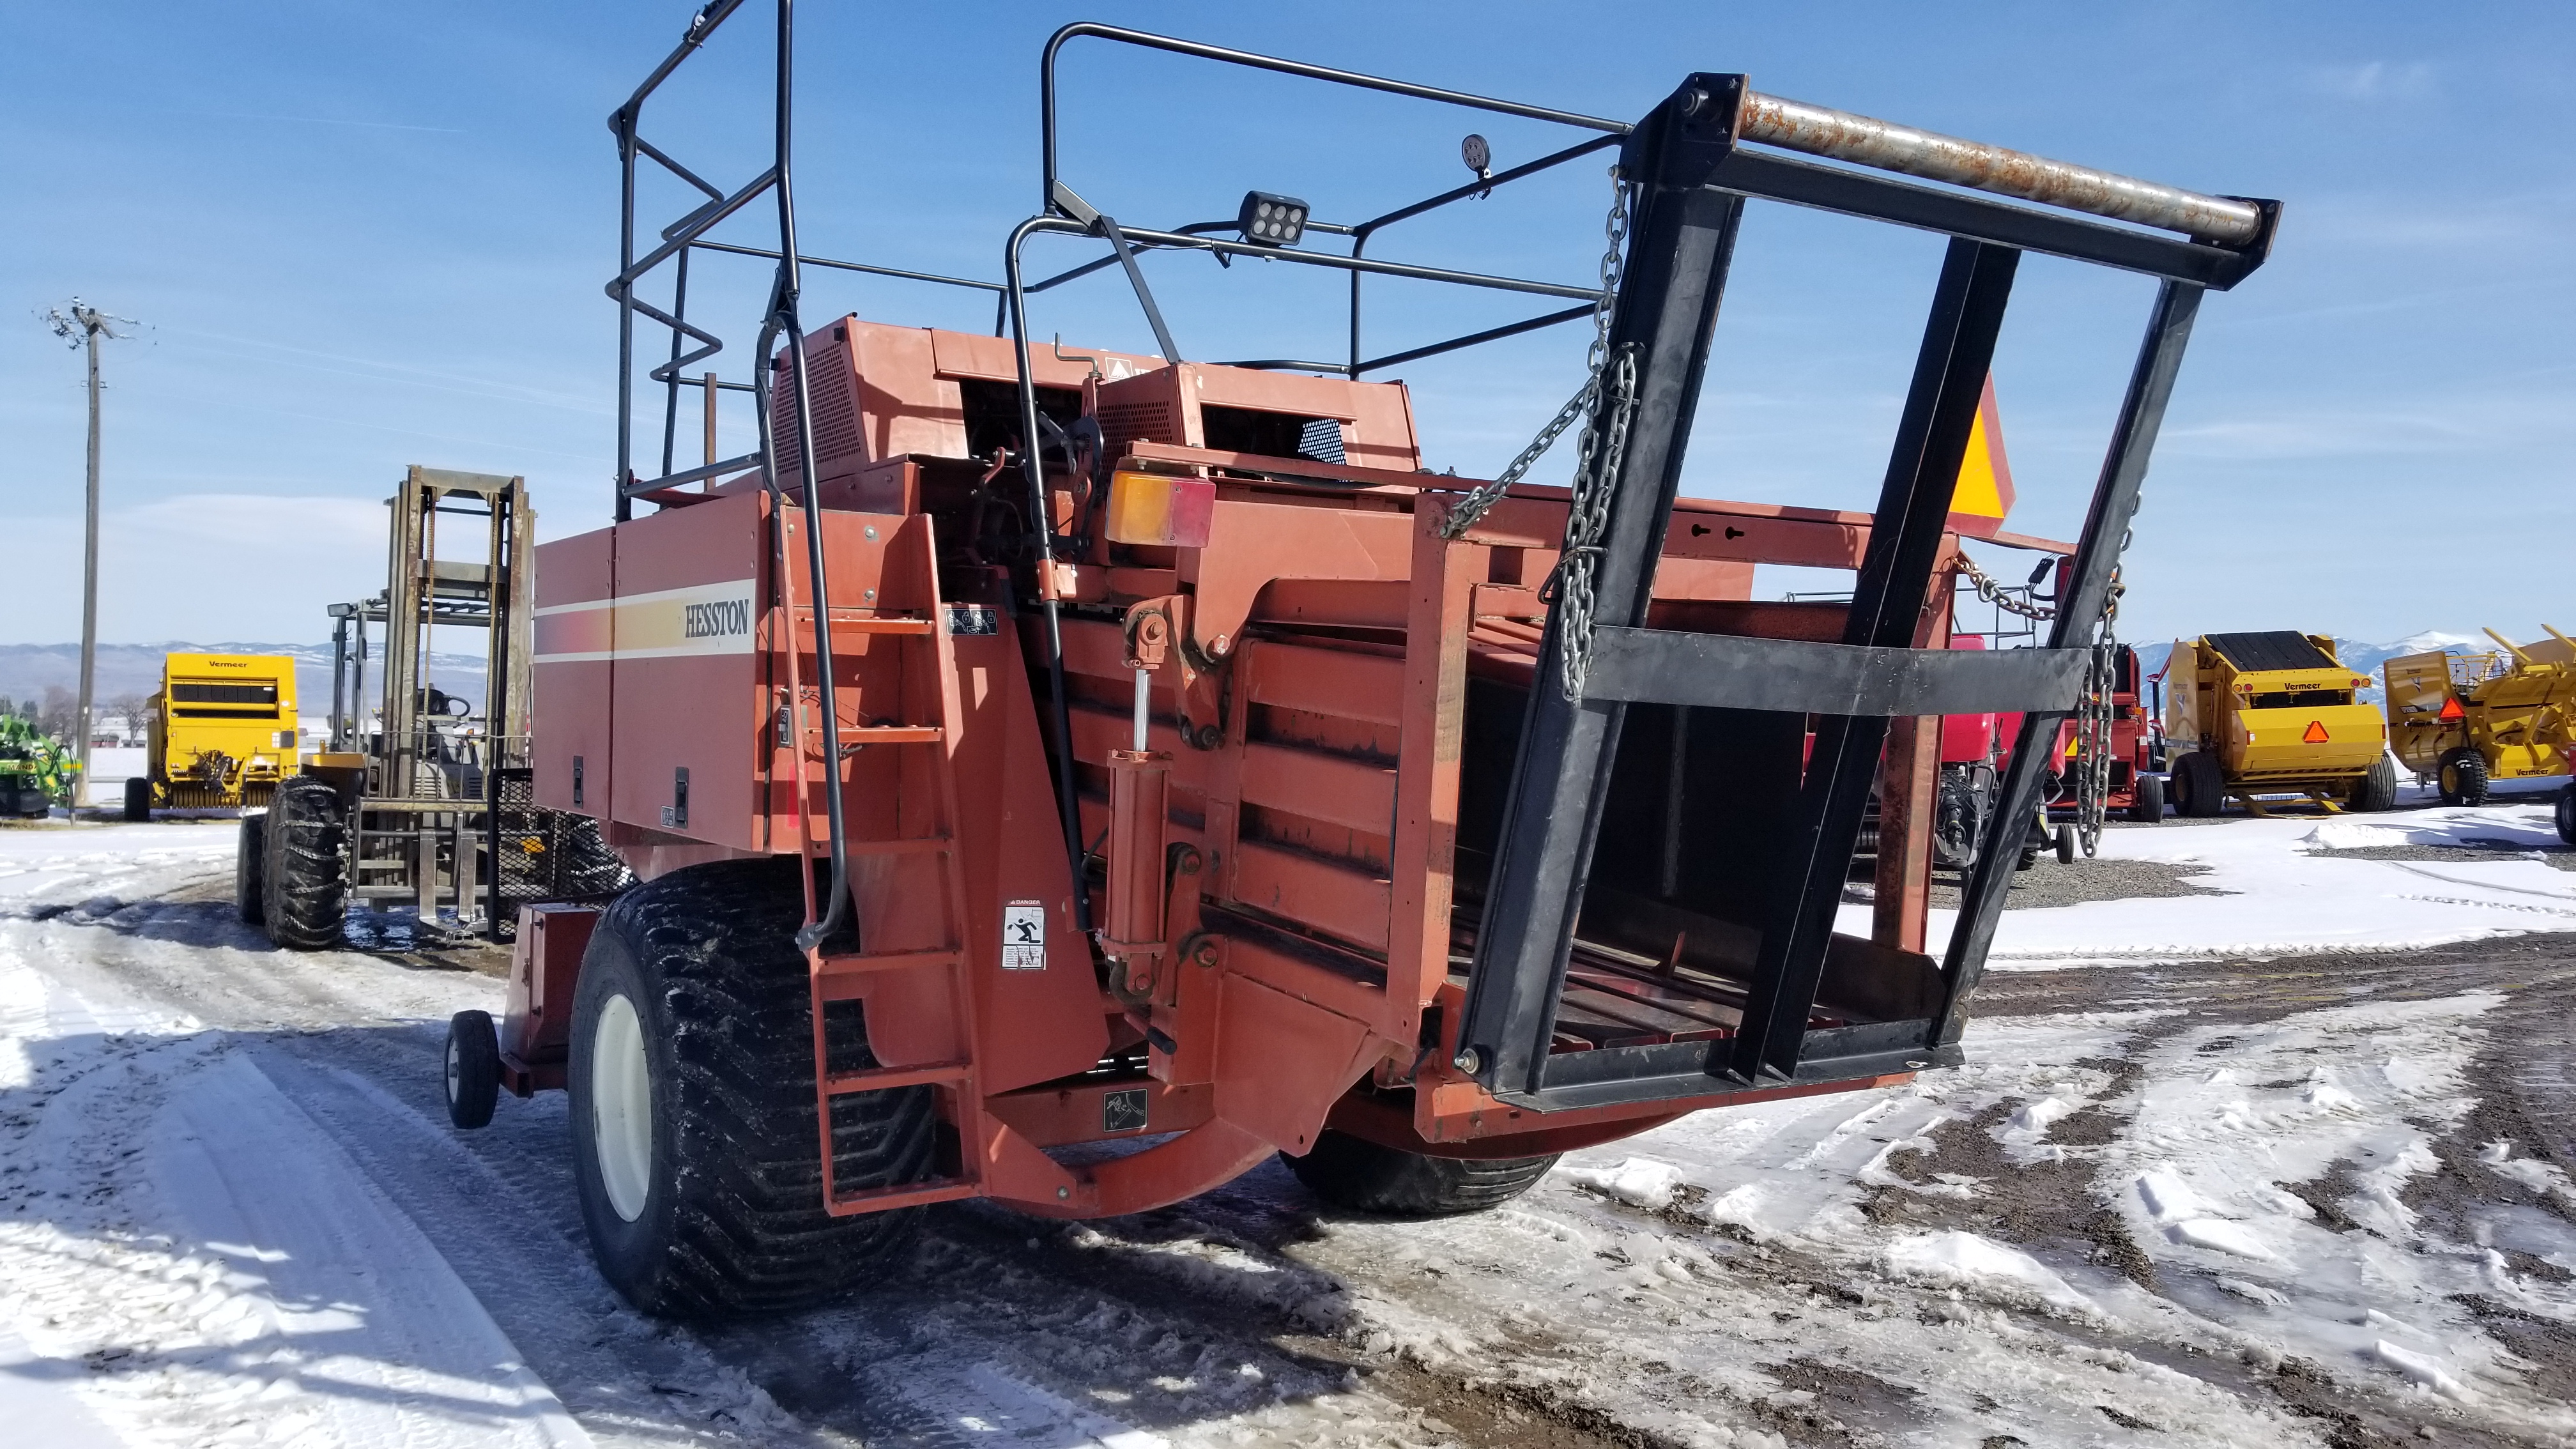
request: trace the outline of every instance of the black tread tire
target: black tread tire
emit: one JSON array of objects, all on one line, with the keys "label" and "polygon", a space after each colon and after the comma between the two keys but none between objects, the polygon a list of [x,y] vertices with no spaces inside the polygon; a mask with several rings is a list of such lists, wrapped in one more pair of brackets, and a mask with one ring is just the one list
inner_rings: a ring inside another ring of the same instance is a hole
[{"label": "black tread tire", "polygon": [[2473,747],[2458,747],[2444,754],[2437,763],[2436,778],[2442,803],[2449,806],[2478,806],[2485,802],[2488,792],[2488,770],[2482,755]]},{"label": "black tread tire", "polygon": [[2061,865],[2073,865],[2079,857],[2079,842],[2075,827],[2071,824],[2059,824],[2054,832],[2053,841],[2056,858]]},{"label": "black tread tire", "polygon": [[2040,857],[2040,851],[2036,848],[2027,847],[2022,850],[2017,858],[2015,868],[2017,872],[2025,872],[2035,868]]},{"label": "black tread tire", "polygon": [[[576,994],[568,1074],[575,1174],[582,1214],[602,1274],[632,1305],[649,1314],[685,1317],[782,1312],[838,1296],[907,1244],[918,1226],[919,1208],[833,1218],[822,1205],[807,965],[791,940],[804,912],[802,888],[793,861],[724,861],[676,871],[627,892],[608,905],[585,953]],[[598,1164],[592,1066],[601,1013],[621,993],[638,1009],[651,1087],[653,1164],[645,1204],[631,1223],[613,1209]],[[843,1191],[921,1180],[932,1171],[940,1127],[930,1089],[917,1087],[837,1098],[832,1113],[836,1178]],[[826,1017],[827,1045],[835,1072],[874,1066],[854,1002]]]},{"label": "black tread tire", "polygon": [[237,844],[235,893],[237,913],[242,922],[256,926],[264,924],[263,883],[265,860],[265,831],[266,817],[264,813],[247,813],[240,817]]},{"label": "black tread tire", "polygon": [[330,785],[316,777],[297,775],[279,781],[266,815],[262,902],[266,932],[274,944],[291,950],[325,950],[341,943],[348,896],[346,877],[347,823],[338,794]]},{"label": "black tread tire", "polygon": [[2348,802],[2348,808],[2357,812],[2372,813],[2395,809],[2398,783],[2395,761],[2384,754],[2356,784]]},{"label": "black tread tire", "polygon": [[557,881],[567,897],[579,898],[611,895],[629,888],[637,882],[631,868],[605,844],[599,822],[592,817],[565,814],[559,842],[567,857]]},{"label": "black tread tire", "polygon": [[459,1129],[474,1130],[490,1124],[500,1092],[500,1054],[495,1025],[489,1012],[468,1009],[452,1015],[444,1057],[444,1090],[452,1124]]},{"label": "black tread tire", "polygon": [[130,777],[125,781],[121,817],[128,822],[147,822],[151,818],[152,786],[148,777]]},{"label": "black tread tire", "polygon": [[2161,823],[2166,813],[2166,798],[2165,781],[2162,776],[2141,774],[2133,777],[2133,800],[2129,810],[2129,817],[2133,822],[2147,824]]},{"label": "black tread tire", "polygon": [[2576,846],[2576,782],[2560,791],[2554,810],[2554,823],[2562,842],[2570,846]]},{"label": "black tread tire", "polygon": [[1420,1217],[1447,1216],[1489,1210],[1521,1196],[1553,1167],[1560,1155],[1486,1160],[1439,1158],[1386,1147],[1327,1128],[1319,1134],[1312,1150],[1302,1157],[1281,1154],[1282,1161],[1312,1193],[1339,1207],[1389,1216]]},{"label": "black tread tire", "polygon": [[2190,818],[2216,818],[2223,814],[2225,802],[2224,778],[2222,769],[2216,757],[2204,751],[2194,751],[2184,755],[2177,763],[2173,772],[2177,786],[2177,813]]}]

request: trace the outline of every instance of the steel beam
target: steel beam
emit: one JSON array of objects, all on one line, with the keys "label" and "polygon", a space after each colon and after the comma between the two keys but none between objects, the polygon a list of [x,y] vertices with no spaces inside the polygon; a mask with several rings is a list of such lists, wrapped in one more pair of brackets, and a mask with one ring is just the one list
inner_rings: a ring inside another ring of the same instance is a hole
[{"label": "steel beam", "polygon": [[[1939,557],[1957,479],[1977,414],[2020,253],[1981,242],[1953,239],[1943,268],[1845,627],[1846,646],[1902,648],[1913,644],[1921,606]],[[1795,1076],[1841,895],[1888,729],[1884,716],[1820,715],[1790,839],[1781,855],[1745,1021],[1734,1047],[1732,1071],[1746,1080]]]}]

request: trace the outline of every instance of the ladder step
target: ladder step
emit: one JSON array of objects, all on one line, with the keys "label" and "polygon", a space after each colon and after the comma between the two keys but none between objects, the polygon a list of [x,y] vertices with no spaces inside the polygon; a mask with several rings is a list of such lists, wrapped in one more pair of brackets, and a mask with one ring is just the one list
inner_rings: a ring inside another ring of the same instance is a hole
[{"label": "ladder step", "polygon": [[925,636],[933,633],[934,625],[929,619],[875,617],[871,618],[834,618],[831,625],[834,635],[878,635]]},{"label": "ladder step", "polygon": [[[887,745],[937,744],[944,740],[944,729],[939,726],[900,725],[896,726],[875,726],[845,727],[838,732],[843,745],[853,743]],[[820,740],[820,732],[819,728],[809,732],[813,738]]]},{"label": "ladder step", "polygon": [[946,854],[953,844],[952,838],[945,835],[917,837],[901,837],[879,840],[851,840],[846,842],[845,850],[850,855]]},{"label": "ladder step", "polygon": [[977,1195],[979,1188],[975,1182],[962,1179],[939,1179],[930,1181],[872,1189],[836,1195],[827,1201],[827,1210],[835,1215],[884,1210],[956,1200]]},{"label": "ladder step", "polygon": [[897,745],[941,743],[945,737],[944,728],[935,725],[921,726],[870,726],[844,732],[844,738],[855,736],[864,742]]},{"label": "ladder step", "polygon": [[948,1062],[908,1068],[876,1068],[827,1075],[823,1083],[823,1095],[830,1096],[925,1085],[959,1085],[968,1079],[970,1068],[966,1062]]},{"label": "ladder step", "polygon": [[818,958],[815,974],[822,977],[925,968],[958,964],[961,953],[953,948],[911,952],[824,954]]}]

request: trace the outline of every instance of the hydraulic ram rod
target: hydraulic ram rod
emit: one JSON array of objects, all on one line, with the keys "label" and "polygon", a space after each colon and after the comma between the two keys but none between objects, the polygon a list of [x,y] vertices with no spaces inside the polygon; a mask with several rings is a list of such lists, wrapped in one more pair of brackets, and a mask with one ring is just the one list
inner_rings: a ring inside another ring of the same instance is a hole
[{"label": "hydraulic ram rod", "polygon": [[2256,238],[2262,215],[2253,205],[1787,99],[1747,91],[1739,113],[1738,138],[1808,154],[1997,193],[2186,234],[2197,239],[2239,246]]}]

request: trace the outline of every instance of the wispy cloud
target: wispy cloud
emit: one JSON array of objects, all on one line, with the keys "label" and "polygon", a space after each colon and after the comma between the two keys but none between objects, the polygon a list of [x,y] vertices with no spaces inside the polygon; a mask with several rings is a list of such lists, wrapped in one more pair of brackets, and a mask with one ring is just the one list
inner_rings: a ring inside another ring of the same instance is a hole
[{"label": "wispy cloud", "polygon": [[2437,84],[2435,66],[2423,61],[2396,63],[2376,60],[2372,61],[2305,67],[2301,78],[2306,87],[2314,93],[2347,100],[2368,102],[2398,99],[2414,99],[2430,94]]},{"label": "wispy cloud", "polygon": [[457,128],[335,118],[196,110],[173,112],[182,115],[192,115],[213,118],[295,124],[319,125],[444,134],[468,134],[464,128]]}]

